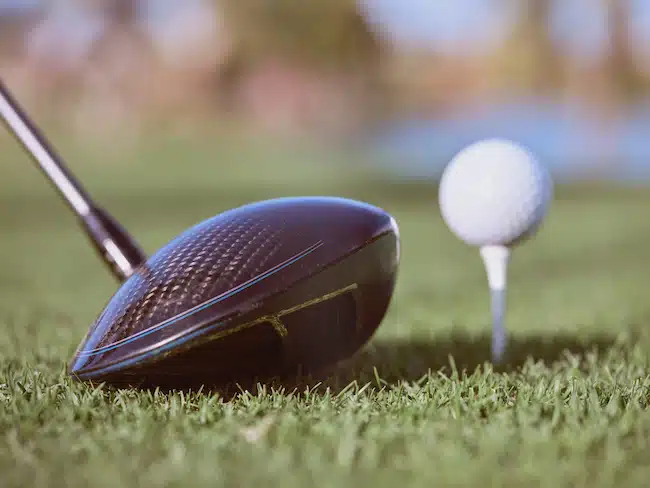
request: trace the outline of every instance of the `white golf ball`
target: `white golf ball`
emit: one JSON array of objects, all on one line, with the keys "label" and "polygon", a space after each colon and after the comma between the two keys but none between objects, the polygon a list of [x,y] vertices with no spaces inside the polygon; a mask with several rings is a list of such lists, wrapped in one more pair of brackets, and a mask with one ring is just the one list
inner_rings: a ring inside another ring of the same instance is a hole
[{"label": "white golf ball", "polygon": [[470,145],[455,156],[444,170],[439,187],[439,204],[443,218],[450,229],[458,238],[473,246],[510,246],[535,234],[547,211],[552,198],[553,184],[549,173],[528,150],[510,141],[501,139],[488,139]]}]

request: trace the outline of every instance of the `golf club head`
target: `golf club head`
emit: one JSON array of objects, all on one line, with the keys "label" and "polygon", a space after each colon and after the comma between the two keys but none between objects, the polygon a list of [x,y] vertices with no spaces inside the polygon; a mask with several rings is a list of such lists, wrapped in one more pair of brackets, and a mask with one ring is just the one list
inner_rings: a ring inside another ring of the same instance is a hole
[{"label": "golf club head", "polygon": [[383,319],[392,296],[399,262],[399,234],[395,220],[384,211],[368,204],[336,197],[297,197],[276,199],[250,204],[227,211],[190,228],[153,255],[118,289],[81,343],[69,367],[70,373],[78,379],[124,386],[199,387],[266,379],[321,370],[353,355],[373,334]]}]

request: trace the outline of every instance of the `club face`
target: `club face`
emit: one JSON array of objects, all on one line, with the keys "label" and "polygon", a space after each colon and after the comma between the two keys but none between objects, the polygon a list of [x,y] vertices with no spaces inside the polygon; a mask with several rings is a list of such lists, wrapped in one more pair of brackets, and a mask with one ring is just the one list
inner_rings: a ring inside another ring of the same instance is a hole
[{"label": "club face", "polygon": [[80,379],[130,384],[148,382],[158,385],[171,382],[175,386],[222,383],[243,378],[273,376],[325,367],[352,354],[367,341],[383,319],[391,298],[399,259],[399,238],[395,221],[380,209],[358,202],[335,198],[308,197],[272,200],[244,206],[221,214],[188,230],[159,251],[119,289],[82,342],[70,366],[70,372]]}]

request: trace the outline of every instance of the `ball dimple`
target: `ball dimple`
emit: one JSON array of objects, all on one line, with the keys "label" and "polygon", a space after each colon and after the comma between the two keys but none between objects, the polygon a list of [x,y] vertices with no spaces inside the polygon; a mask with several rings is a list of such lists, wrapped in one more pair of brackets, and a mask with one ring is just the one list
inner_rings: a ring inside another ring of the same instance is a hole
[{"label": "ball dimple", "polygon": [[507,140],[491,139],[472,144],[456,155],[445,169],[440,182],[439,201],[442,217],[453,233],[468,244],[476,246],[495,245],[510,245],[533,235],[537,230],[547,211],[552,195],[552,182],[547,170],[524,148]]}]

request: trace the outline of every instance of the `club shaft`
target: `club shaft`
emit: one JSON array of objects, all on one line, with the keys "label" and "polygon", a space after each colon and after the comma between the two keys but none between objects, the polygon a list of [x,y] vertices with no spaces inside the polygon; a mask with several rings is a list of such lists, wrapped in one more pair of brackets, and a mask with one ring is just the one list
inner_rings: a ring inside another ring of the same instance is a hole
[{"label": "club shaft", "polygon": [[12,96],[4,83],[0,79],[0,112],[5,122],[9,127],[14,135],[32,157],[74,211],[80,216],[87,216],[92,207],[91,200],[65,166],[61,159],[38,128],[32,123],[18,103]]},{"label": "club shaft", "polygon": [[86,232],[95,247],[118,280],[123,281],[133,274],[136,268],[146,261],[146,256],[130,235],[104,210],[95,204],[66,166],[46,137],[30,119],[0,78],[0,115],[10,131],[22,145],[81,221]]}]

